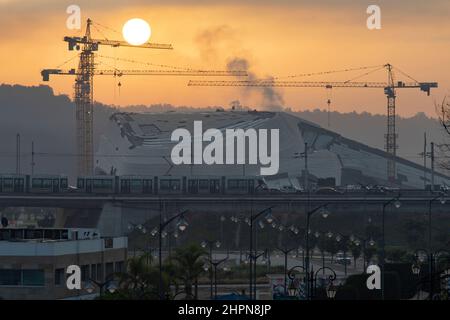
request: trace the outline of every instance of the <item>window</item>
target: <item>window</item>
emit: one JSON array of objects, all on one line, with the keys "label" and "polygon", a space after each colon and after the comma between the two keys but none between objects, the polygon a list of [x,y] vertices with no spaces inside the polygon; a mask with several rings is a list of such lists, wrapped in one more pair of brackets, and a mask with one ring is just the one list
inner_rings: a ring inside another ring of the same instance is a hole
[{"label": "window", "polygon": [[228,189],[233,190],[246,190],[248,185],[248,184],[247,180],[239,179],[230,179],[228,182]]},{"label": "window", "polygon": [[93,182],[93,187],[99,189],[112,189],[112,187],[113,181],[110,179],[94,179]]},{"label": "window", "polygon": [[20,286],[21,284],[21,270],[5,269],[1,270],[0,271],[0,286]]},{"label": "window", "polygon": [[165,179],[161,179],[163,180],[160,180],[160,189],[163,190],[172,191],[176,191],[180,190],[180,187],[181,185],[179,180],[170,179],[172,180]]},{"label": "window", "polygon": [[29,270],[7,269],[2,269],[0,272],[0,286],[45,286],[45,281],[44,270]]},{"label": "window", "polygon": [[64,278],[65,272],[64,268],[57,268],[59,269],[55,269],[54,282],[54,283],[56,286],[60,286],[64,284]]},{"label": "window", "polygon": [[80,267],[81,271],[81,281],[84,282],[88,281],[89,279],[89,265],[83,265]]},{"label": "window", "polygon": [[25,286],[43,286],[45,285],[45,281],[44,272],[43,270],[22,270],[22,274],[23,284]]},{"label": "window", "polygon": [[142,180],[134,179],[132,180],[131,181],[131,187],[134,189],[141,189],[142,187]]},{"label": "window", "polygon": [[119,262],[115,262],[115,272],[122,272],[126,271],[124,269],[124,262],[122,261],[117,261]]},{"label": "window", "polygon": [[77,180],[77,188],[82,189],[84,188],[84,179],[80,178]]},{"label": "window", "polygon": [[96,279],[99,281],[102,281],[103,279],[103,265],[101,264],[97,264],[97,275]]},{"label": "window", "polygon": [[98,280],[97,277],[97,267],[96,269],[97,265],[96,264],[92,264],[91,267],[91,273],[90,278],[94,280]]},{"label": "window", "polygon": [[106,279],[111,279],[113,278],[114,270],[114,265],[111,261],[110,263],[106,263],[105,266],[105,271]]},{"label": "window", "polygon": [[11,178],[6,178],[3,180],[3,184],[5,188],[12,188],[13,186],[13,179]]},{"label": "window", "polygon": [[209,189],[209,180],[208,180],[203,179],[199,180],[199,188],[205,190]]},{"label": "window", "polygon": [[112,238],[108,238],[110,237],[104,239],[104,246],[106,249],[111,248],[113,248],[114,242],[113,243],[114,239]]},{"label": "window", "polygon": [[152,185],[152,180],[150,179],[145,179],[143,182],[143,192],[146,193],[152,193],[153,183]]}]

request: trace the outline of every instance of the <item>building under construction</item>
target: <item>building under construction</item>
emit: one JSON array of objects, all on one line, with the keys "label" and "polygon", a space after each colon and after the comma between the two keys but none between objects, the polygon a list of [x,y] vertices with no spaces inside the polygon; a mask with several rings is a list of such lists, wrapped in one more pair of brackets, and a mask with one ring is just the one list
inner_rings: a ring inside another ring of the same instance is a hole
[{"label": "building under construction", "polygon": [[[313,123],[284,112],[230,111],[219,110],[214,112],[181,113],[177,112],[157,113],[117,113],[111,117],[108,130],[100,137],[99,148],[95,157],[95,169],[98,174],[174,176],[260,176],[260,166],[247,164],[223,165],[174,165],[171,161],[171,151],[177,142],[171,141],[171,133],[178,128],[185,128],[192,133],[194,121],[202,121],[204,131],[210,128],[216,128],[222,131],[232,128],[249,129],[279,129],[280,141],[279,157],[280,167],[278,175],[265,177],[266,182],[276,188],[292,187],[303,188],[305,184],[316,185],[329,181],[325,185],[347,186],[354,185],[388,185],[386,171],[390,155],[384,151],[344,137],[332,131],[323,128]],[[425,184],[431,184],[431,171],[416,163],[396,156],[396,185],[402,188],[423,188]],[[435,184],[450,185],[450,178],[437,172],[433,175]],[[246,155],[250,147],[246,144]],[[305,162],[305,142],[307,146]]]}]

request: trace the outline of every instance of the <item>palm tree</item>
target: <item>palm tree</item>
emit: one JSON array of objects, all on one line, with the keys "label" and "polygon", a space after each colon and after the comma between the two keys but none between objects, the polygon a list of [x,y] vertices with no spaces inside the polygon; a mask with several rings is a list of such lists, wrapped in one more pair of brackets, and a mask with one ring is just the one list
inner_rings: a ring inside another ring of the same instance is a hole
[{"label": "palm tree", "polygon": [[197,280],[198,276],[203,272],[204,257],[207,253],[202,247],[196,244],[191,244],[181,248],[177,248],[173,257],[173,262],[176,269],[175,277],[179,279],[183,282],[185,291],[187,297],[192,297],[192,287],[193,283]]},{"label": "palm tree", "polygon": [[[150,299],[155,299],[159,297],[157,292],[159,281],[159,274],[157,269],[151,265],[151,255],[145,254],[138,257],[132,257],[127,260],[126,269],[124,272],[115,273],[115,277],[119,280],[119,289],[112,295],[120,299],[129,299],[133,300]],[[164,284],[165,282],[164,288],[167,289],[167,276],[163,274]]]}]

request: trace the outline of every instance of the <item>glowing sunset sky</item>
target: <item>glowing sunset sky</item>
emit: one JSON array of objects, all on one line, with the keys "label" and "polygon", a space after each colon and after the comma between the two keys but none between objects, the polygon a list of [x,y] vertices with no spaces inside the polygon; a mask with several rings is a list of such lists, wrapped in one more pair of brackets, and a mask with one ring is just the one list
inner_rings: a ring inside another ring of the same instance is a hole
[{"label": "glowing sunset sky", "polygon": [[[48,84],[58,93],[72,95],[73,77],[56,76],[48,83],[41,82],[40,69],[55,68],[76,54],[67,50],[67,44],[62,41],[64,35],[82,35],[84,31],[73,31],[66,28],[66,7],[77,3],[81,8],[83,21],[89,18],[112,29],[100,29],[104,34],[92,29],[95,38],[122,39],[122,35],[111,30],[120,30],[128,19],[138,17],[148,21],[152,28],[151,42],[174,44],[174,51],[101,47],[98,55],[183,67],[224,70],[229,60],[236,57],[249,59],[251,71],[260,77],[278,76],[340,69],[350,67],[381,65],[388,62],[420,81],[438,81],[440,87],[429,97],[418,90],[399,90],[397,113],[408,116],[422,111],[435,116],[433,103],[450,93],[450,0],[347,1],[327,0],[311,1],[287,0],[260,0],[220,1],[216,0],[92,1],[66,1],[56,0],[38,1],[0,0],[0,83],[31,85]],[[187,87],[188,77],[129,77],[120,78],[122,86],[119,94],[114,77],[95,77],[95,100],[105,103],[118,105],[163,103],[198,106],[220,105],[227,106],[230,101],[238,99],[245,105],[260,107],[264,104],[259,93],[235,88]],[[386,104],[383,89],[332,89],[333,109],[341,112],[360,111],[385,114]],[[284,106],[297,110],[326,107],[327,92],[323,88],[283,88]],[[366,26],[366,7],[371,4],[378,4],[382,11],[382,29],[370,31]],[[112,59],[98,58],[105,63],[98,68],[148,69],[151,65],[135,65]],[[342,81],[350,79],[359,73],[350,73],[298,79],[320,81],[333,80]],[[386,72],[380,71],[372,76],[366,77],[367,81],[386,81]],[[77,67],[75,59],[61,68]],[[397,80],[408,80],[399,75]]]}]

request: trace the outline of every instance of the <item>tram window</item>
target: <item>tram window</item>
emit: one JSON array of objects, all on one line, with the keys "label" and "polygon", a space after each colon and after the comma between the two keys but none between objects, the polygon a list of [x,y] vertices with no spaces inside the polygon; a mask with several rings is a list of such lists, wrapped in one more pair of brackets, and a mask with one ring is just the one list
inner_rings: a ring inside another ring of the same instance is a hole
[{"label": "tram window", "polygon": [[131,179],[131,186],[132,188],[136,188],[137,189],[142,188],[142,180],[137,179],[133,179],[132,181]]},{"label": "tram window", "polygon": [[199,180],[199,189],[209,189],[209,180],[201,179],[203,180]]},{"label": "tram window", "polygon": [[170,185],[169,180],[160,180],[160,186],[161,190],[166,190],[170,189]]},{"label": "tram window", "polygon": [[160,186],[161,190],[171,190],[175,191],[180,190],[180,181],[178,180],[173,180],[164,179],[160,180]]},{"label": "tram window", "polygon": [[77,188],[82,189],[84,188],[84,179],[79,178],[77,181]]},{"label": "tram window", "polygon": [[152,180],[150,179],[146,179],[143,181],[144,185],[144,192],[152,192]]},{"label": "tram window", "polygon": [[112,187],[112,180],[98,179],[94,179],[93,182],[93,187],[96,188],[100,188],[111,189]]},{"label": "tram window", "polygon": [[50,179],[43,179],[43,186],[41,187],[46,188],[51,188],[52,186],[52,180]]},{"label": "tram window", "polygon": [[247,187],[247,181],[242,179],[233,179],[228,181],[228,188],[231,189],[235,189],[239,190],[246,189]]},{"label": "tram window", "polygon": [[68,181],[65,177],[64,179],[61,179],[61,183],[59,184],[61,184],[61,188],[67,188],[68,186]]},{"label": "tram window", "polygon": [[35,188],[40,188],[42,185],[42,179],[38,179],[34,178],[33,180],[32,178],[32,187]]},{"label": "tram window", "polygon": [[11,178],[6,178],[3,180],[3,184],[5,188],[11,188],[13,185],[13,179]]}]

